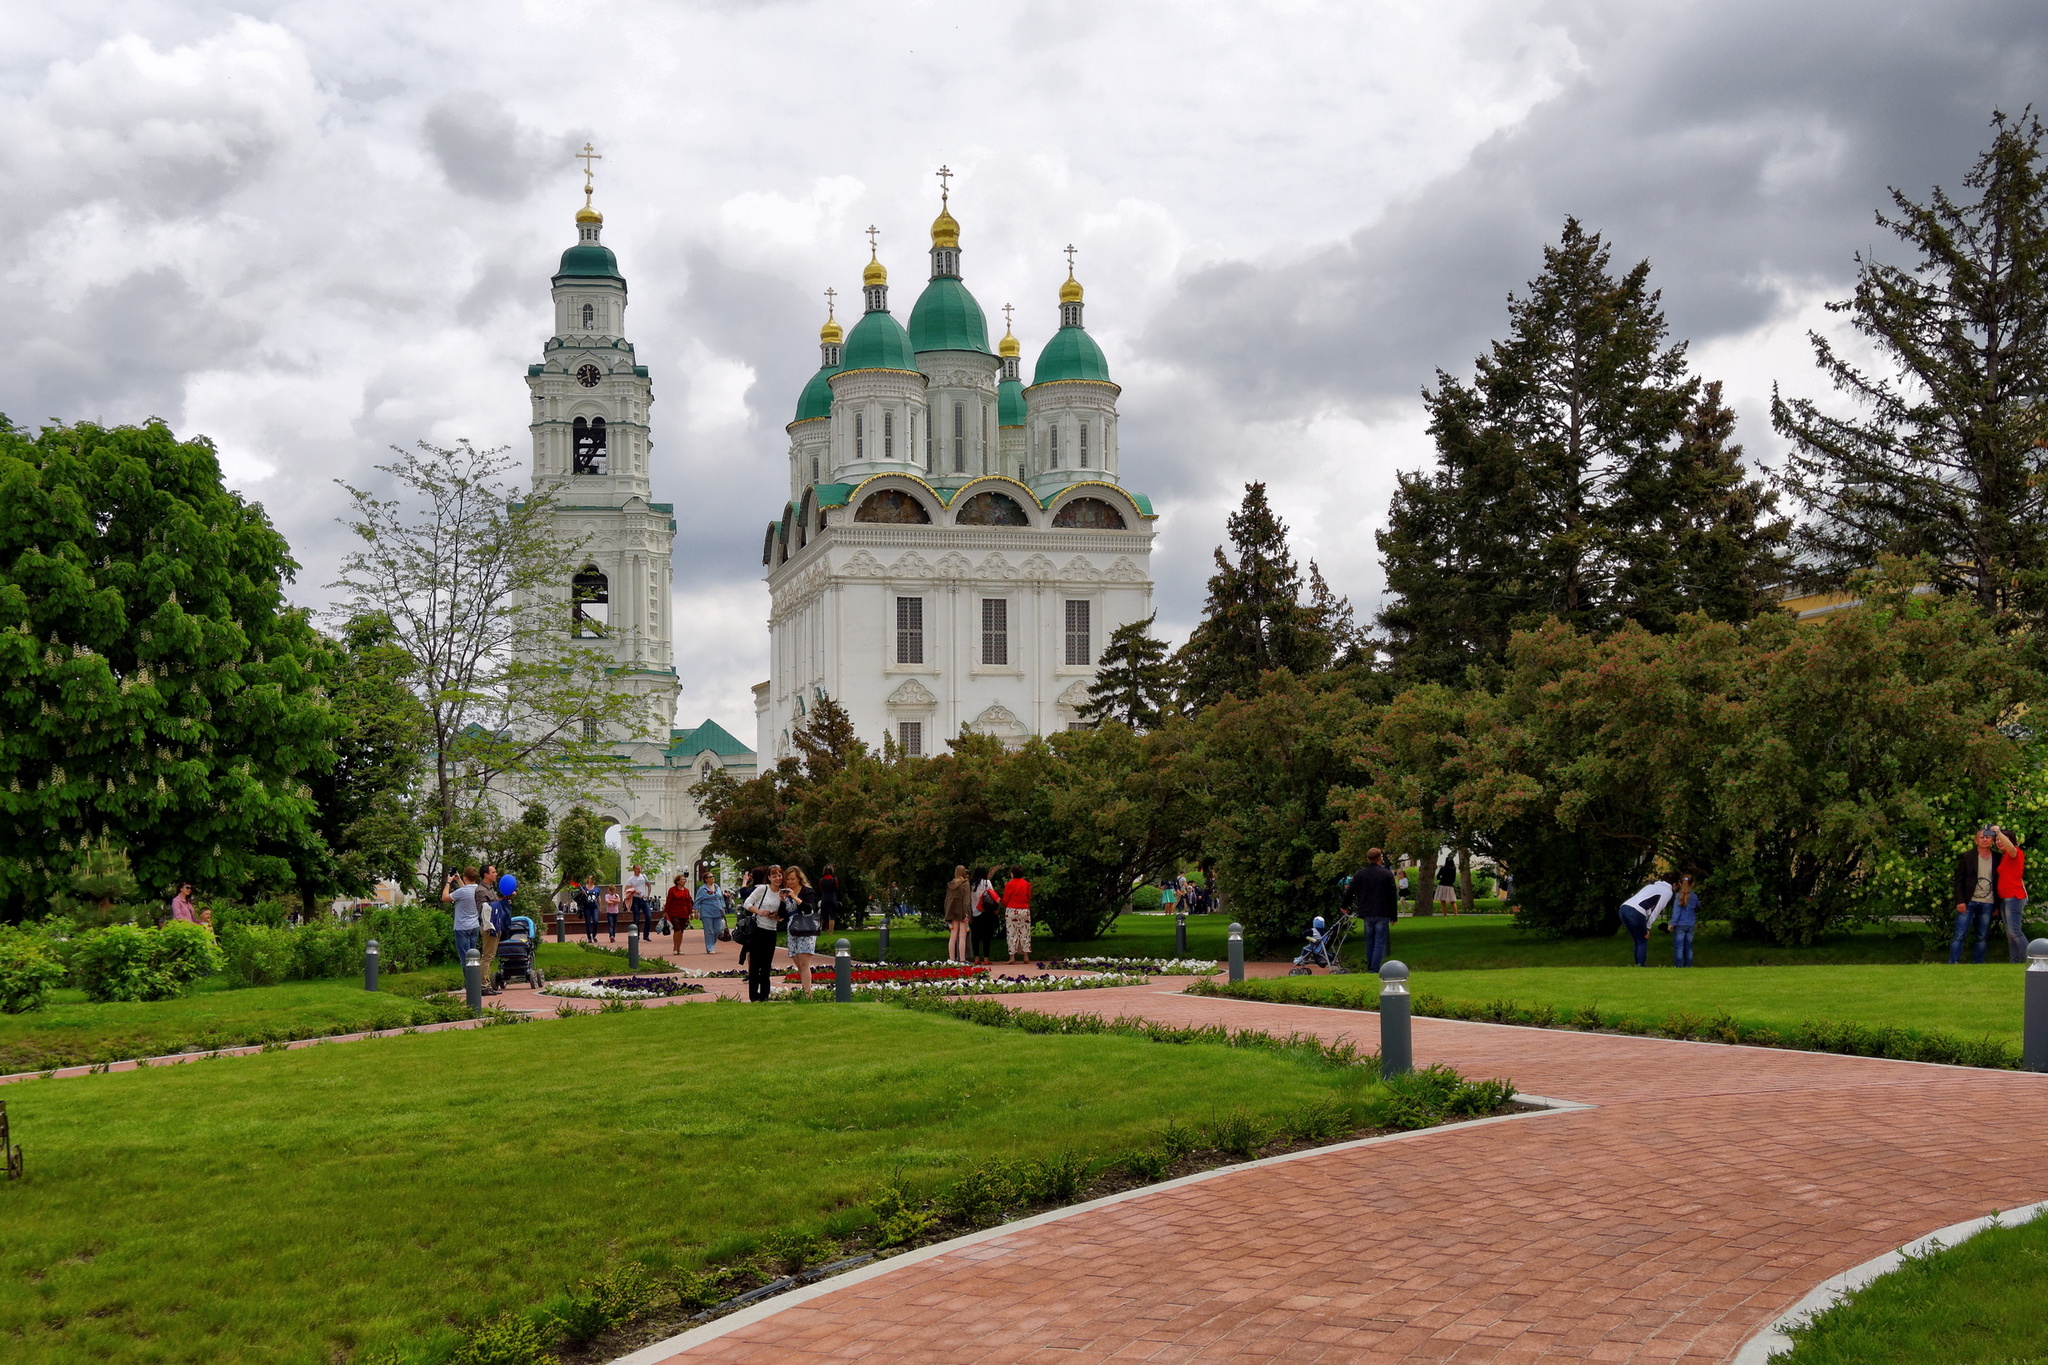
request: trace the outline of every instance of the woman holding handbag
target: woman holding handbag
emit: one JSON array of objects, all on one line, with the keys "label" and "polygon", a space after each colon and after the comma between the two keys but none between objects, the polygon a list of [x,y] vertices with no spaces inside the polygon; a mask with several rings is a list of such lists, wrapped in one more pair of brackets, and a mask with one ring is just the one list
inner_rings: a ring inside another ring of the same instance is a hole
[{"label": "woman holding handbag", "polygon": [[811,885],[801,868],[793,866],[784,872],[783,891],[787,908],[788,941],[792,961],[799,971],[801,989],[808,992],[812,983],[811,975],[813,967],[827,960],[816,951],[816,940],[823,926],[821,903],[817,889]]},{"label": "woman holding handbag", "polygon": [[970,930],[972,887],[966,867],[956,865],[954,876],[946,887],[944,901],[944,915],[949,935],[948,960],[957,963],[969,962],[970,951]]},{"label": "woman holding handbag", "polygon": [[715,874],[709,874],[700,882],[693,899],[696,917],[703,930],[706,955],[715,953],[717,943],[725,937],[725,897],[717,885]]},{"label": "woman holding handbag", "polygon": [[976,868],[971,875],[973,886],[972,912],[969,930],[971,961],[977,965],[989,963],[993,941],[1002,917],[1001,897],[990,880],[988,869]]},{"label": "woman holding handbag", "polygon": [[672,952],[681,955],[683,951],[683,940],[694,910],[694,899],[683,874],[678,874],[673,878],[672,885],[666,893],[662,913],[672,937]]},{"label": "woman holding handbag", "polygon": [[752,922],[746,940],[748,967],[748,997],[750,1002],[764,1002],[770,998],[774,955],[785,902],[782,886],[782,875],[779,869],[764,869],[759,873],[760,882],[747,897],[745,921]]}]

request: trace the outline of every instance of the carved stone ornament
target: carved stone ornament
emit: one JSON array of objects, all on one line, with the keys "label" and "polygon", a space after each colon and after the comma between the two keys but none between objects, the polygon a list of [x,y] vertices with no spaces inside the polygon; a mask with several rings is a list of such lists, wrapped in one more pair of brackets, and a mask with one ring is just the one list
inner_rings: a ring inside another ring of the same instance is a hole
[{"label": "carved stone ornament", "polygon": [[977,574],[980,579],[1006,581],[1016,579],[1017,571],[1000,552],[993,552],[983,560]]},{"label": "carved stone ornament", "polygon": [[915,708],[930,708],[936,705],[937,699],[931,691],[916,679],[904,680],[888,697],[886,703],[889,707],[902,709]]},{"label": "carved stone ornament", "polygon": [[1008,708],[998,702],[984,709],[970,727],[978,733],[1000,737],[1019,737],[1028,733],[1026,728]]},{"label": "carved stone ornament", "polygon": [[1091,679],[1075,679],[1065,688],[1055,701],[1058,706],[1077,711],[1090,702]]},{"label": "carved stone ornament", "polygon": [[886,568],[870,553],[864,549],[857,552],[845,562],[840,571],[842,575],[856,577],[886,577]]},{"label": "carved stone ornament", "polygon": [[890,578],[928,578],[932,576],[931,564],[915,551],[909,551],[898,558],[888,571]]},{"label": "carved stone ornament", "polygon": [[956,550],[948,553],[939,560],[936,569],[938,576],[949,579],[960,579],[969,577],[972,572],[971,562]]},{"label": "carved stone ornament", "polygon": [[1068,562],[1063,571],[1064,578],[1069,581],[1100,582],[1104,575],[1086,558],[1077,555]]},{"label": "carved stone ornament", "polygon": [[1105,573],[1106,581],[1121,583],[1141,583],[1146,581],[1144,574],[1128,556],[1119,556]]},{"label": "carved stone ornament", "polygon": [[1057,572],[1051,560],[1042,554],[1034,554],[1025,560],[1021,568],[1022,577],[1032,580],[1044,580],[1054,578]]}]

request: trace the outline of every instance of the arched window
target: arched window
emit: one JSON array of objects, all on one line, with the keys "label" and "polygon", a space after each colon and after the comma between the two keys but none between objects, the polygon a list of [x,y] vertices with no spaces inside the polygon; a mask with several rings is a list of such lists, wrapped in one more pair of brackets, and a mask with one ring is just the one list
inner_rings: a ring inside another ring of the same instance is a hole
[{"label": "arched window", "polygon": [[1126,530],[1126,522],[1116,507],[1107,501],[1098,498],[1082,497],[1074,499],[1062,506],[1053,518],[1053,527],[1065,529]]},{"label": "arched window", "polygon": [[607,634],[609,613],[608,580],[595,566],[588,565],[572,577],[572,634],[578,637],[602,637]]},{"label": "arched window", "polygon": [[590,304],[583,304],[582,309],[582,327],[586,332],[595,330],[595,307]]},{"label": "arched window", "polygon": [[931,518],[921,501],[901,490],[883,489],[865,498],[856,510],[855,522],[889,524],[928,524]]},{"label": "arched window", "polygon": [[574,452],[572,472],[579,475],[602,475],[608,472],[608,455],[606,441],[606,425],[603,418],[587,419],[578,416],[572,424]]},{"label": "arched window", "polygon": [[1050,438],[1050,468],[1055,469],[1060,468],[1059,434],[1059,428],[1056,422],[1049,428]]},{"label": "arched window", "polygon": [[1022,506],[1006,494],[991,491],[975,494],[963,503],[955,515],[954,524],[980,526],[1026,526],[1031,523]]},{"label": "arched window", "polygon": [[883,459],[888,460],[893,459],[893,410],[884,412],[884,450]]},{"label": "arched window", "polygon": [[953,407],[953,470],[957,473],[965,473],[965,459],[964,436],[965,428],[964,403],[956,401]]},{"label": "arched window", "polygon": [[857,412],[854,416],[854,455],[857,460],[864,458],[864,415]]},{"label": "arched window", "polygon": [[1089,427],[1087,421],[1082,421],[1079,426],[1078,467],[1084,469],[1089,468]]}]

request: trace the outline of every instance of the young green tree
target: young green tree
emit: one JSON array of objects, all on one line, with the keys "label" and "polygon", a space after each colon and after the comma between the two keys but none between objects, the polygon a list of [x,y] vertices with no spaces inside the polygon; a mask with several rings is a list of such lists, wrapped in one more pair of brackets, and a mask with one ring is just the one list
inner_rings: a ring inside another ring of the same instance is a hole
[{"label": "young green tree", "polygon": [[318,831],[334,857],[331,879],[302,878],[300,890],[309,914],[321,893],[335,891],[354,896],[366,895],[379,880],[389,878],[408,891],[416,887],[423,836],[413,808],[414,788],[423,766],[429,717],[407,683],[414,661],[396,642],[388,619],[372,616],[346,621],[337,640],[328,640],[327,693],[343,728],[334,741],[334,764],[311,781]]},{"label": "young green tree", "polygon": [[33,436],[0,421],[0,666],[0,918],[16,918],[99,845],[124,849],[146,894],[165,892],[181,878],[224,889],[281,870],[266,848],[311,861],[326,857],[306,781],[328,763],[340,722],[320,693],[321,651],[303,614],[287,606],[282,587],[298,567],[261,509],[225,488],[213,446],[203,438],[180,441],[161,421],[133,427],[52,426]]},{"label": "young green tree", "polygon": [[1836,416],[1809,399],[1773,399],[1773,423],[1793,442],[1785,482],[1811,515],[1798,534],[1810,583],[1836,587],[1883,555],[1926,556],[1935,586],[1967,595],[2008,629],[2048,618],[2048,259],[2048,174],[2039,119],[1994,116],[1992,144],[1963,180],[1974,196],[1959,202],[1937,187],[1924,205],[1893,189],[1896,215],[1876,218],[1904,244],[1909,260],[1895,265],[1857,256],[1858,280],[1852,298],[1831,304],[1877,352],[1877,367],[1862,369],[1816,332],[1812,337],[1817,363],[1836,391],[1855,401],[1860,415]]},{"label": "young green tree", "polygon": [[1156,615],[1114,629],[1099,658],[1096,677],[1090,687],[1088,703],[1079,709],[1079,718],[1094,725],[1111,720],[1141,732],[1155,729],[1177,710],[1176,698],[1180,690],[1179,662],[1151,631]]},{"label": "young green tree", "polygon": [[1185,702],[1194,709],[1212,705],[1228,694],[1244,697],[1257,693],[1265,673],[1281,668],[1302,677],[1322,671],[1356,651],[1358,640],[1348,601],[1333,595],[1313,562],[1305,585],[1288,546],[1286,526],[1269,506],[1264,483],[1247,483],[1243,503],[1227,522],[1235,562],[1218,546],[1203,619],[1178,654]]},{"label": "young green tree", "polygon": [[1684,343],[1666,345],[1667,326],[1645,261],[1615,277],[1608,244],[1570,218],[1526,296],[1509,298],[1509,336],[1477,360],[1471,384],[1439,370],[1437,389],[1423,394],[1438,455],[1434,471],[1401,474],[1386,529],[1378,533],[1390,600],[1379,616],[1399,676],[1456,684],[1474,664],[1499,664],[1514,632],[1553,616],[1585,630],[1605,631],[1632,619],[1666,629],[1688,610],[1747,620],[1781,563],[1785,526],[1771,517],[1771,495],[1742,476],[1730,415],[1687,371]]},{"label": "young green tree", "polygon": [[556,829],[554,851],[556,876],[562,882],[575,881],[580,882],[597,876],[607,850],[604,839],[605,825],[601,818],[584,806],[576,805],[564,814]]},{"label": "young green tree", "polygon": [[619,767],[613,740],[642,734],[652,723],[638,699],[614,687],[602,652],[579,645],[570,614],[569,585],[581,548],[555,539],[551,495],[519,491],[501,478],[513,464],[502,449],[480,451],[465,442],[452,449],[422,444],[380,468],[400,493],[390,500],[344,484],[353,508],[345,522],[362,544],[342,562],[343,614],[389,621],[391,642],[413,660],[407,679],[427,717],[429,767],[421,810],[431,861],[445,869],[458,843],[476,844],[496,825],[498,804],[545,798],[574,801]]}]

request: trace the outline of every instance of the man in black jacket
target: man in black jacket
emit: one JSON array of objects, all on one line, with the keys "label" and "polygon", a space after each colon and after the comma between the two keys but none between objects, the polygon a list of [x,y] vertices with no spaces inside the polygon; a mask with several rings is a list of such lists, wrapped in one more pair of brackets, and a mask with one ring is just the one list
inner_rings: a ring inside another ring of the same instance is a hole
[{"label": "man in black jacket", "polygon": [[1382,849],[1372,848],[1367,852],[1367,863],[1353,874],[1351,885],[1355,912],[1361,919],[1367,941],[1368,971],[1377,972],[1390,953],[1390,929],[1398,913],[1397,891],[1394,875],[1384,864],[1384,855]]},{"label": "man in black jacket", "polygon": [[1955,870],[1953,891],[1957,916],[1949,963],[1959,964],[1965,940],[1973,931],[1976,939],[1974,962],[1984,963],[1990,921],[1997,898],[1998,871],[2004,856],[1996,846],[1997,829],[1991,825],[1979,830],[1974,849],[1959,856]]}]

